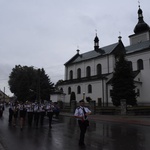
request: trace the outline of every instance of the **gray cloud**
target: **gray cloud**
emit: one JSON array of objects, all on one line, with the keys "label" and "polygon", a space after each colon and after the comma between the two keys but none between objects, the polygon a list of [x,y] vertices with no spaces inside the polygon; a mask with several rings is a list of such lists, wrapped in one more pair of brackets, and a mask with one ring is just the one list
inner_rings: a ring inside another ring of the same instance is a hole
[{"label": "gray cloud", "polygon": [[[50,77],[52,82],[57,82],[57,80],[64,78],[64,68],[63,64],[75,54],[78,46],[80,50],[80,53],[88,51],[93,49],[93,42],[95,35],[95,30],[96,28],[100,41],[100,46],[104,46],[118,41],[119,32],[121,32],[122,39],[125,45],[129,45],[128,36],[133,34],[133,29],[137,22],[137,15],[138,5],[137,1],[132,1],[128,0],[124,1],[116,0],[112,1],[108,0],[82,0],[78,1],[64,0],[43,0],[45,1],[37,0],[1,0],[0,3],[0,55],[0,89],[6,87],[6,92],[10,94],[7,83],[8,77],[13,67],[18,64],[38,67],[41,68],[42,66]],[[149,6],[150,2],[146,0],[142,0],[141,7],[143,10],[145,23],[146,22],[150,25],[149,15],[150,17]]]}]

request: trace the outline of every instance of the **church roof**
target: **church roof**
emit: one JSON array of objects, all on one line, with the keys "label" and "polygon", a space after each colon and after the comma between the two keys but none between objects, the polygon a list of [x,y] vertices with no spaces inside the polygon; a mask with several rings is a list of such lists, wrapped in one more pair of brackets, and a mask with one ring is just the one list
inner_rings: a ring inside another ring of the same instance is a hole
[{"label": "church roof", "polygon": [[[119,44],[120,43],[115,43],[101,48],[100,47],[98,51],[93,50],[91,51],[80,54],[77,54],[73,56],[70,60],[65,63],[65,65],[69,64],[76,63],[83,61],[89,60],[90,59],[94,59],[98,57],[102,57],[108,54],[114,53],[113,52],[116,48],[117,50],[117,48]],[[145,42],[140,42],[136,44],[127,46],[125,47],[126,53],[127,54],[129,54],[141,51],[141,50],[145,50],[150,48],[150,41],[143,41]]]},{"label": "church roof", "polygon": [[[99,45],[97,49],[93,50],[80,54],[78,53],[71,58],[70,60],[65,63],[65,65],[67,65],[80,62],[105,56],[109,54],[116,54],[124,49],[125,53],[128,54],[141,51],[141,50],[145,50],[149,48],[150,48],[150,41],[143,41],[136,44],[124,47],[124,46],[121,40],[121,37],[119,37],[119,42],[103,47],[99,48]],[[139,5],[138,16],[138,22],[134,29],[135,34],[139,34],[145,32],[150,32],[150,27],[144,21],[143,16],[143,12]],[[99,39],[96,33],[96,36],[94,40],[94,42],[99,42]],[[79,50],[78,51],[79,53]]]},{"label": "church roof", "polygon": [[88,52],[76,55],[72,57],[69,61],[64,64],[66,65],[71,63],[75,63],[91,59],[98,57],[101,57],[107,54],[109,54],[114,51],[119,44],[118,42],[101,48],[100,47],[98,51],[93,50]]},{"label": "church roof", "polygon": [[143,41],[145,42],[140,42],[136,44],[125,47],[126,51],[126,55],[127,54],[140,51],[142,50],[149,49],[150,47],[150,41]]}]

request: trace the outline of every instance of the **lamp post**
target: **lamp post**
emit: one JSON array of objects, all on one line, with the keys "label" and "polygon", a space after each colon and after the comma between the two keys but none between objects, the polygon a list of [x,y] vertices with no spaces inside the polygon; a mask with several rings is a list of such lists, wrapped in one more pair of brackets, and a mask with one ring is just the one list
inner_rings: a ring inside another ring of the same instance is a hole
[{"label": "lamp post", "polygon": [[85,98],[85,92],[83,92],[83,101]]},{"label": "lamp post", "polygon": [[38,102],[41,102],[41,98],[40,91],[41,93],[40,84],[40,69],[38,69]]},{"label": "lamp post", "polygon": [[35,70],[37,73],[37,80],[36,87],[37,85],[36,90],[37,88],[36,92],[34,91],[36,94],[36,100],[39,102],[41,102],[41,95],[40,82],[41,82],[40,79],[40,68],[34,66],[30,66],[36,69]]}]

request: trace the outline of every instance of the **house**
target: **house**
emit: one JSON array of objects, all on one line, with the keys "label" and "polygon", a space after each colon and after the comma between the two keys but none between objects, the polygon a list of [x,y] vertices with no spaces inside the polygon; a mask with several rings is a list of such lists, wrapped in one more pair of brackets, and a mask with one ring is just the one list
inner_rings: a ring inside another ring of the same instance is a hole
[{"label": "house", "polygon": [[77,52],[72,58],[65,63],[65,80],[57,85],[60,90],[65,94],[65,102],[70,102],[70,96],[71,92],[75,92],[76,96],[76,100],[78,101],[84,97],[89,97],[93,100],[95,100],[97,104],[101,102],[103,106],[107,105],[112,105],[111,97],[111,93],[112,87],[110,83],[114,70],[117,56],[124,51],[126,59],[131,62],[130,63],[134,72],[134,80],[136,88],[136,92],[138,93],[137,102],[142,105],[150,104],[150,90],[149,92],[150,84],[150,28],[148,24],[144,21],[143,16],[143,12],[139,5],[138,14],[138,22],[133,30],[135,32],[129,36],[130,46],[124,46],[120,35],[117,42],[113,44],[104,47],[100,47],[99,43],[99,39],[96,33],[94,40],[94,50],[89,51],[85,53],[80,54],[78,49]]},{"label": "house", "polygon": [[8,103],[10,101],[10,97],[5,94],[4,92],[0,90],[0,101]]},{"label": "house", "polygon": [[58,90],[55,91],[50,94],[50,100],[52,100],[52,102],[64,101],[65,97],[65,94],[60,91],[56,91]]}]

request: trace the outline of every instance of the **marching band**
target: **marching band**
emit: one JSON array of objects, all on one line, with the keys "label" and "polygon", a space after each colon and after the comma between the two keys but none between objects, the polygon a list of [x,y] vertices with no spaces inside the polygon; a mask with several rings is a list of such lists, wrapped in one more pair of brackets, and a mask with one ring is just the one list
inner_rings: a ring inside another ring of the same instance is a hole
[{"label": "marching band", "polygon": [[24,103],[21,102],[9,103],[9,125],[17,126],[16,125],[18,120],[20,120],[20,128],[22,131],[25,124],[26,119],[27,121],[26,125],[27,124],[30,128],[33,124],[37,127],[39,126],[39,123],[42,127],[44,121],[44,117],[47,116],[49,120],[49,128],[52,128],[52,118],[56,109],[56,106],[58,110],[58,106],[54,103],[51,101],[44,104],[45,103],[41,103],[41,104],[37,102],[33,103],[28,101]]}]

